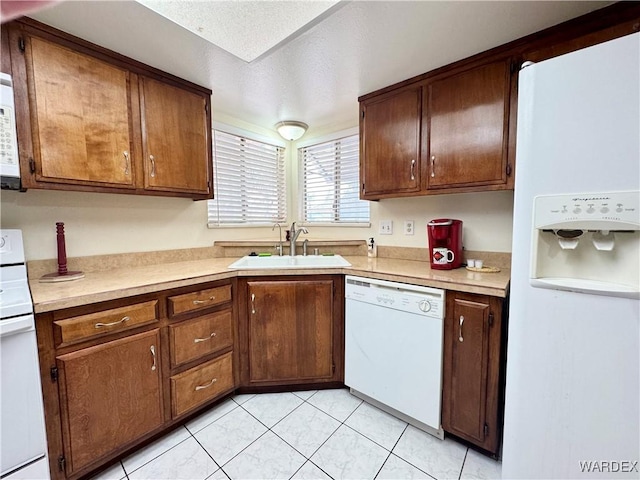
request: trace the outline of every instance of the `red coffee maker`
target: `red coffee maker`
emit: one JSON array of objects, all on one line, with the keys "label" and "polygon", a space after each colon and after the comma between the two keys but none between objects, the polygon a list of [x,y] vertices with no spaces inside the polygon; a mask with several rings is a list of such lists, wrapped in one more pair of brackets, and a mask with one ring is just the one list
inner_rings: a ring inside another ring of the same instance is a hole
[{"label": "red coffee maker", "polygon": [[457,268],[462,265],[463,257],[462,232],[462,221],[453,219],[435,219],[428,222],[427,229],[429,244],[430,258],[431,268],[446,270]]}]

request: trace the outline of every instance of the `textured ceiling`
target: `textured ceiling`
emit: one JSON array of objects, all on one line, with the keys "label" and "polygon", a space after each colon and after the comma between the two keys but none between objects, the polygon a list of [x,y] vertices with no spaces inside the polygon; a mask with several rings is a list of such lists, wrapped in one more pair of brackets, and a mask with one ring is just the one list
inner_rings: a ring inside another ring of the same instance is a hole
[{"label": "textured ceiling", "polygon": [[137,0],[142,4],[234,55],[247,62],[253,61],[275,47],[282,45],[320,21],[330,8],[335,6],[338,2],[317,0],[311,1],[266,1],[262,0],[228,1],[199,1],[181,0],[177,1],[157,0]]},{"label": "textured ceiling", "polygon": [[310,134],[316,128],[326,129],[358,125],[358,96],[480,52],[607,5],[612,2],[585,1],[442,2],[364,1],[342,2],[330,9],[308,28],[249,63],[198,36],[137,2],[131,1],[66,1],[30,16],[43,22],[213,90],[214,120],[217,114],[225,114],[253,124],[272,129],[276,121],[294,119],[310,124]]}]

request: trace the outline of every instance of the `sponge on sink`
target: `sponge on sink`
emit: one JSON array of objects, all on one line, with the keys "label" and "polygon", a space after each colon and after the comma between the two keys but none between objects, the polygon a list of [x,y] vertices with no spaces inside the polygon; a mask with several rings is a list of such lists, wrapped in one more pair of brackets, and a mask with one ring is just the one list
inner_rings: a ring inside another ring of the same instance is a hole
[{"label": "sponge on sink", "polygon": [[257,254],[259,255],[257,256],[262,257],[268,257],[272,256],[272,254],[267,252],[262,252]]}]

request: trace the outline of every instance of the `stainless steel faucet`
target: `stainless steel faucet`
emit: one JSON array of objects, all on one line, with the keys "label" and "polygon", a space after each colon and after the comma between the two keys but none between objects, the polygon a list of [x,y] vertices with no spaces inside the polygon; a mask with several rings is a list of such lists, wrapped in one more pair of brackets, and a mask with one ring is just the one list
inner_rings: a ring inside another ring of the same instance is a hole
[{"label": "stainless steel faucet", "polygon": [[277,251],[279,256],[283,256],[283,252],[282,231],[281,226],[279,223],[275,223],[272,228],[272,232],[274,230],[276,226],[279,228],[279,239],[278,243],[275,247],[276,251]]},{"label": "stainless steel faucet", "polygon": [[290,229],[290,255],[293,256],[297,255],[296,248],[296,243],[298,236],[302,233],[309,234],[308,230],[304,227],[300,227],[296,230],[296,222],[293,222]]}]

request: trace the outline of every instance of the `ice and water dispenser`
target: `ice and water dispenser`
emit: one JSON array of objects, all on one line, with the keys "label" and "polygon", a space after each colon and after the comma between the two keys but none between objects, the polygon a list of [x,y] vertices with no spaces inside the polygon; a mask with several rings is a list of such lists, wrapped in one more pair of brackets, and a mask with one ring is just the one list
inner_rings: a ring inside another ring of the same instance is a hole
[{"label": "ice and water dispenser", "polygon": [[534,199],[531,283],[535,287],[574,291],[594,294],[634,298],[640,298],[640,191],[627,192],[538,196]]}]

